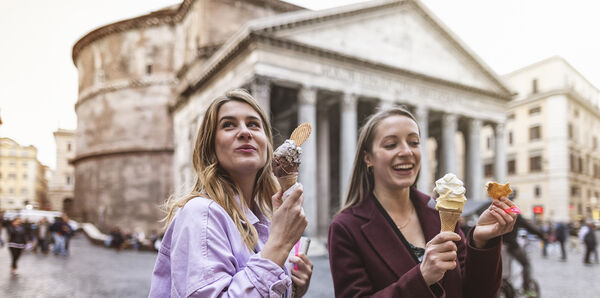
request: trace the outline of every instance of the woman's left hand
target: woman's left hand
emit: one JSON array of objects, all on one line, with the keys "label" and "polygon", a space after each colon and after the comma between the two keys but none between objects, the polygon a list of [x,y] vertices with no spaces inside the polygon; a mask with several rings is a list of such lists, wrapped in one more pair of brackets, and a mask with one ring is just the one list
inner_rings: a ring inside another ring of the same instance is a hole
[{"label": "woman's left hand", "polygon": [[292,269],[292,278],[293,284],[295,288],[295,297],[301,297],[307,292],[312,274],[313,268],[313,264],[305,254],[301,253],[297,256],[291,256],[289,259],[290,262],[296,264],[299,270]]},{"label": "woman's left hand", "polygon": [[490,206],[481,215],[473,232],[473,239],[476,247],[483,248],[487,243],[487,241],[494,238],[512,231],[516,220],[517,214],[513,213],[508,213],[503,211],[516,205],[505,197],[503,197],[499,200],[494,200]]}]

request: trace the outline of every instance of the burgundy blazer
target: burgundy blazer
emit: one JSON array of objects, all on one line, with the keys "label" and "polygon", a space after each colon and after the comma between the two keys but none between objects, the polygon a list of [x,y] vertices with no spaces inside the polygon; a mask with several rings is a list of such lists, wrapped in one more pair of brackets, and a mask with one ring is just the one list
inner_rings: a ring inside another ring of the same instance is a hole
[{"label": "burgundy blazer", "polygon": [[[425,282],[420,271],[420,265],[381,210],[380,205],[372,195],[362,204],[346,209],[335,217],[329,228],[329,256],[336,297],[495,297],[500,286],[502,273],[501,260],[501,237],[492,239],[484,249],[477,249],[472,243],[472,229],[469,233],[468,245],[464,235],[457,226],[456,232],[463,238],[457,243],[458,253],[458,264],[454,270],[446,272],[444,277],[437,283],[429,287]],[[432,198],[411,187],[411,197],[427,243],[440,232],[440,222],[438,211],[427,205]]]}]

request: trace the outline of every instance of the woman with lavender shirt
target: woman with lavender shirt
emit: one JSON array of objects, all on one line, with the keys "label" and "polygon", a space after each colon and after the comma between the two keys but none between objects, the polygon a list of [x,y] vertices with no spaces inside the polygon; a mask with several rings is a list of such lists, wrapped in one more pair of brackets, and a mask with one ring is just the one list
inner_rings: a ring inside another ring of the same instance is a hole
[{"label": "woman with lavender shirt", "polygon": [[271,128],[264,112],[247,92],[240,90],[233,90],[214,100],[205,113],[202,124],[198,132],[193,155],[193,166],[198,177],[191,193],[184,198],[168,201],[167,229],[155,265],[149,297],[302,297],[308,288],[313,265],[305,255],[290,257],[289,261],[297,264],[298,270],[289,273],[284,265],[290,251],[305,229],[307,221],[302,211],[303,191],[300,184],[283,199],[271,168],[273,150]]}]

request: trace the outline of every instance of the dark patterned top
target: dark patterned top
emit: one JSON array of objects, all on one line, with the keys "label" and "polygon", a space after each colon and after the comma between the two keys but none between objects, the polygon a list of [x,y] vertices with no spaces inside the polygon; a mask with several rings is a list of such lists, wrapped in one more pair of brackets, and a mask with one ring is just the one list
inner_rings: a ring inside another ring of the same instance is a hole
[{"label": "dark patterned top", "polygon": [[422,262],[424,256],[425,250],[424,248],[418,247],[415,246],[410,243],[408,243],[411,250],[418,259],[419,262]]}]

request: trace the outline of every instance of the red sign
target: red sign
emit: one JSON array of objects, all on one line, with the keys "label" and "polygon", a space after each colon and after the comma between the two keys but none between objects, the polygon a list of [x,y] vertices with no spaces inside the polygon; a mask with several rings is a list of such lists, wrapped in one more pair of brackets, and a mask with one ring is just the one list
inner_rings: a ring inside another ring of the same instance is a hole
[{"label": "red sign", "polygon": [[534,206],[533,209],[533,213],[536,214],[543,214],[544,212],[544,207],[542,206]]}]

